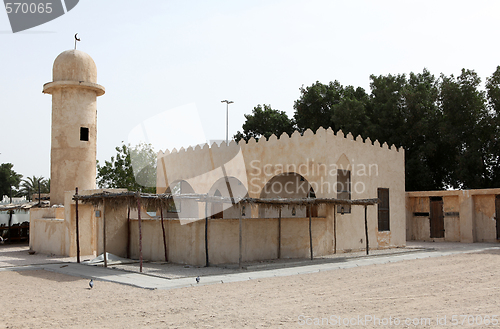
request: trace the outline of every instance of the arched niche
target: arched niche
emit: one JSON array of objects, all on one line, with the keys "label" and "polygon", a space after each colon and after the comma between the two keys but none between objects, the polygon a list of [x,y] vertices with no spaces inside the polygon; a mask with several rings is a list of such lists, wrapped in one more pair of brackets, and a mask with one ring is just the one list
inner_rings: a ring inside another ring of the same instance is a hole
[{"label": "arched niche", "polygon": [[[248,191],[244,184],[238,179],[234,177],[222,177],[216,181],[210,189],[208,193],[209,196],[219,196],[227,198],[233,197],[235,199],[248,197]],[[236,206],[229,203],[213,203],[208,206],[208,218],[239,218],[239,208]],[[250,209],[245,209],[249,206],[245,204],[242,217],[251,217]]]},{"label": "arched niche", "polygon": [[[290,172],[274,176],[274,177],[269,180],[261,191],[260,198],[265,199],[283,198],[286,199],[299,199],[311,197],[315,198],[316,196],[314,189],[308,181],[301,175],[294,172]],[[289,206],[282,206],[281,211],[281,216],[285,218],[288,217],[308,217],[308,207],[304,206],[297,206],[291,205]],[[259,218],[277,218],[279,215],[279,208],[274,206],[260,205],[259,208]],[[312,215],[316,217],[318,213],[315,206]]]},{"label": "arched niche", "polygon": [[198,209],[198,202],[194,200],[183,199],[175,197],[184,194],[194,194],[195,192],[191,185],[187,182],[183,180],[179,180],[169,185],[166,190],[167,194],[173,194],[173,200],[167,205],[167,209],[164,209],[167,218],[192,219],[199,218]]}]

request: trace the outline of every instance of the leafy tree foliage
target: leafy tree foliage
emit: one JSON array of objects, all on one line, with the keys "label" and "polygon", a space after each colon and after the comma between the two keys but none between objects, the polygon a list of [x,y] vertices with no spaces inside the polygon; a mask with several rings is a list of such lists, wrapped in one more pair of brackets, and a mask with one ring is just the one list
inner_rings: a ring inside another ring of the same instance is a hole
[{"label": "leafy tree foliage", "polygon": [[[302,132],[309,128],[315,131],[320,127],[330,127],[335,131],[341,130],[373,140],[402,146],[405,150],[406,191],[452,188],[485,188],[500,187],[500,84],[500,65],[490,78],[486,79],[485,90],[481,90],[481,78],[473,71],[464,69],[459,76],[446,76],[442,74],[437,78],[424,68],[422,73],[370,76],[370,95],[359,87],[343,86],[337,81],[324,84],[317,82],[308,87],[302,86],[300,98],[294,102],[296,129]],[[248,126],[246,135],[258,132],[265,123],[262,119]],[[277,136],[286,130],[273,131]]]},{"label": "leafy tree foliage", "polygon": [[104,188],[126,188],[130,191],[137,191],[149,193],[156,193],[156,154],[150,144],[142,143],[134,147],[123,144],[119,147],[116,147],[117,155],[111,157],[110,161],[105,161],[104,165],[97,164],[97,179],[99,187]]},{"label": "leafy tree foliage", "polygon": [[301,98],[294,102],[295,115],[294,116],[299,131],[304,131],[309,128],[315,131],[320,127],[332,127],[332,129],[337,129],[333,120],[333,106],[339,103],[342,97],[343,88],[338,81],[331,82],[327,85],[321,83],[318,81],[311,86],[304,88],[303,86],[300,88]]},{"label": "leafy tree foliage", "polygon": [[237,142],[241,139],[247,141],[252,137],[257,140],[261,137],[269,138],[273,133],[278,137],[284,132],[291,134],[295,131],[293,120],[289,119],[287,115],[284,111],[279,111],[271,108],[271,105],[264,104],[262,107],[260,104],[253,108],[252,114],[245,115],[246,120],[243,126],[243,133],[238,131],[234,138]]},{"label": "leafy tree foliage", "polygon": [[402,92],[402,110],[403,123],[397,132],[400,136],[390,139],[389,143],[395,143],[405,148],[406,185],[408,190],[426,190],[441,189],[445,187],[444,182],[447,173],[443,164],[447,159],[445,155],[446,150],[442,142],[443,137],[440,126],[442,116],[437,105],[438,95],[438,84],[435,77],[425,70],[421,74],[410,73]]},{"label": "leafy tree foliage", "polygon": [[497,137],[500,136],[500,66],[498,66],[493,74],[486,81],[486,91],[488,114],[488,120],[487,125],[489,128],[485,134],[484,139],[485,147],[488,151],[485,161],[486,170],[491,173],[490,180],[492,184],[487,187],[498,187],[500,180],[500,139]]},{"label": "leafy tree foliage", "polygon": [[355,88],[352,86],[348,86],[342,89],[342,96],[338,104],[333,105],[333,112],[331,120],[334,124],[336,129],[346,132],[351,132],[354,136],[361,135],[366,137],[366,127],[368,123],[368,117],[366,107],[369,101],[369,98],[364,89],[360,87]]},{"label": "leafy tree foliage", "polygon": [[0,198],[4,195],[10,195],[12,186],[13,191],[13,195],[15,195],[21,181],[22,175],[17,173],[13,169],[13,163],[4,163],[0,165]]},{"label": "leafy tree foliage", "polygon": [[461,188],[479,188],[488,186],[489,175],[487,171],[485,160],[486,153],[488,152],[484,143],[490,128],[488,123],[489,119],[486,103],[485,92],[478,90],[481,80],[474,71],[462,70],[461,75],[455,78],[452,74],[451,77],[441,76],[440,101],[444,119],[442,123],[444,130],[445,138],[444,142],[447,147],[448,158],[453,163],[447,163],[450,170],[447,182],[450,186]]},{"label": "leafy tree foliage", "polygon": [[23,179],[20,186],[19,195],[23,195],[28,196],[29,193],[29,199],[32,199],[32,195],[37,194],[40,186],[40,193],[50,193],[50,179],[46,179],[42,176],[39,177],[33,176]]},{"label": "leafy tree foliage", "polygon": [[366,106],[369,100],[368,96],[363,88],[350,86],[344,87],[337,81],[331,82],[327,85],[317,82],[308,88],[300,87],[301,98],[294,103],[295,114],[294,115],[298,130],[302,132],[309,128],[315,132],[320,126],[326,128],[331,127],[336,131],[341,130],[349,132],[356,135],[365,133],[367,118]]}]

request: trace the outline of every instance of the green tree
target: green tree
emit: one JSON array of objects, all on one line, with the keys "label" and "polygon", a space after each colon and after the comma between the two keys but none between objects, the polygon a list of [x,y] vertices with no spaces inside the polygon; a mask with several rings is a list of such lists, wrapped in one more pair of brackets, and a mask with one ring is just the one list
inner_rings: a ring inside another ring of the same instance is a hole
[{"label": "green tree", "polygon": [[486,161],[488,151],[487,142],[490,129],[491,119],[486,106],[486,97],[485,92],[478,89],[482,81],[474,71],[463,69],[461,75],[455,78],[452,74],[449,78],[442,74],[440,88],[440,103],[443,116],[444,137],[451,162],[447,164],[449,172],[446,183],[455,188],[462,188],[467,189],[488,187],[490,175]]},{"label": "green tree", "polygon": [[389,75],[385,76],[381,76],[370,75],[371,82],[370,84],[371,90],[370,101],[367,107],[367,114],[369,118],[367,130],[370,139],[378,139],[381,143],[386,142],[390,145],[394,144],[398,146],[402,145],[402,133],[405,133],[404,126],[405,122],[403,108],[404,105],[402,91],[406,83],[406,79],[405,75]]},{"label": "green tree", "polygon": [[402,97],[402,113],[404,120],[403,131],[400,141],[405,150],[406,191],[443,189],[447,172],[443,164],[447,161],[446,150],[441,129],[442,116],[438,104],[438,84],[435,77],[425,68],[422,73],[410,73],[409,77],[401,91]]},{"label": "green tree", "polygon": [[334,105],[339,104],[342,97],[343,88],[338,81],[331,82],[327,85],[321,83],[318,81],[311,86],[304,88],[303,85],[300,89],[301,95],[299,99],[294,102],[294,107],[295,111],[294,118],[298,129],[302,132],[309,128],[314,132],[321,126],[325,128],[332,127],[333,130],[338,130],[333,121],[334,115]]},{"label": "green tree", "polygon": [[[369,101],[369,98],[364,89],[360,87],[355,88],[352,86],[348,86],[342,89],[342,95],[340,101],[336,104],[333,105],[333,110],[332,121],[336,129],[347,133],[350,132],[355,138],[358,134],[367,138],[367,133],[368,117],[366,111],[366,107]],[[324,128],[328,128],[328,126],[324,126]]]},{"label": "green tree", "polygon": [[491,174],[490,178],[492,183],[487,187],[500,187],[500,138],[499,140],[500,132],[500,66],[498,66],[492,76],[487,78],[486,82],[487,102],[489,117],[489,122],[488,126],[490,127],[485,137],[486,146],[489,150],[487,159],[485,159],[486,165]]},{"label": "green tree", "polygon": [[0,198],[4,195],[10,195],[11,187],[13,188],[13,195],[15,195],[21,181],[22,175],[17,173],[13,169],[13,163],[4,163],[0,165]]},{"label": "green tree", "polygon": [[148,193],[156,193],[156,154],[150,144],[142,143],[134,147],[123,144],[119,147],[116,147],[117,155],[111,157],[110,161],[105,161],[103,167],[97,162],[97,179],[99,187],[104,188],[126,188],[130,191],[138,191]]},{"label": "green tree", "polygon": [[237,142],[242,139],[246,141],[253,137],[257,140],[261,137],[269,138],[274,133],[278,138],[284,131],[290,135],[294,132],[295,128],[293,120],[288,118],[287,114],[283,111],[272,109],[270,105],[264,104],[262,107],[260,104],[253,108],[252,114],[246,114],[245,116],[246,120],[242,127],[243,129],[243,133],[238,131],[234,138]]},{"label": "green tree", "polygon": [[[300,98],[294,102],[294,118],[298,130],[302,132],[309,128],[315,131],[320,127],[331,128],[335,131],[342,129],[344,133],[349,133],[392,145],[405,148],[406,191],[454,188],[485,188],[500,187],[500,93],[500,65],[491,77],[487,78],[485,92],[480,89],[481,80],[474,71],[464,69],[458,77],[442,75],[437,79],[425,68],[422,73],[370,76],[370,96],[362,88],[350,86],[344,87],[337,81],[324,84],[317,82],[307,88],[302,85]],[[238,138],[251,138],[250,131],[255,133],[256,137],[262,135],[266,136],[265,129],[259,130],[265,121],[261,119],[255,120],[257,116],[248,116],[246,124],[252,122],[251,130],[245,134],[238,132]],[[271,132],[279,136],[285,129],[279,126]]]},{"label": "green tree", "polygon": [[422,73],[410,73],[408,79],[405,74],[380,76],[371,75],[371,93],[369,102],[366,110],[369,118],[367,122],[367,135],[372,139],[378,139],[381,143],[386,142],[390,145],[394,144],[398,147],[402,146],[405,150],[406,191],[439,189],[444,187],[444,176],[440,171],[442,156],[442,142],[439,130],[439,123],[441,118],[437,104],[438,100],[438,89],[435,77],[424,69]]},{"label": "green tree", "polygon": [[39,190],[39,184],[40,186],[40,193],[50,193],[50,179],[46,179],[42,176],[38,177],[32,176],[22,180],[20,187],[19,194],[27,196],[29,192],[29,198],[32,199],[32,195],[37,194]]}]

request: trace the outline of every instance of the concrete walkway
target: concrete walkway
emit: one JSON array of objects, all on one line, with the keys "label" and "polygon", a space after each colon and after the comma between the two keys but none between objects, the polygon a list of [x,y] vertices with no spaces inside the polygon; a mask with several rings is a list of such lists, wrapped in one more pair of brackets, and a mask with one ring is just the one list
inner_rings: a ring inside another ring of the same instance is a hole
[{"label": "concrete walkway", "polygon": [[495,249],[500,249],[500,245],[491,243],[476,243],[472,244],[454,243],[432,243],[410,242],[408,252],[393,253],[378,255],[347,257],[333,259],[329,262],[323,261],[317,264],[299,266],[288,267],[269,269],[262,268],[258,270],[246,270],[236,273],[202,276],[199,284],[196,283],[195,277],[188,277],[173,279],[169,279],[156,276],[113,269],[74,263],[40,264],[21,266],[15,266],[0,268],[0,271],[11,270],[17,271],[22,270],[37,270],[42,269],[68,275],[101,281],[108,281],[148,289],[170,289],[200,285],[227,283],[272,277],[278,277],[350,268],[367,265],[382,264],[393,262],[451,255],[461,253],[469,253]]}]

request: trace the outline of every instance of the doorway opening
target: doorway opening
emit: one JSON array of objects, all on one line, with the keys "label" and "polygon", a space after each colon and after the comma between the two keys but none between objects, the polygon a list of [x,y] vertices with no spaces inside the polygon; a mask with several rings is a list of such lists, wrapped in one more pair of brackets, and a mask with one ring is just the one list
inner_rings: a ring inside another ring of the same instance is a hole
[{"label": "doorway opening", "polygon": [[496,229],[496,239],[499,240],[500,240],[500,195],[496,195],[495,202],[495,211]]},{"label": "doorway opening", "polygon": [[443,202],[442,197],[430,197],[430,238],[444,238],[445,231],[444,227],[444,223]]}]

